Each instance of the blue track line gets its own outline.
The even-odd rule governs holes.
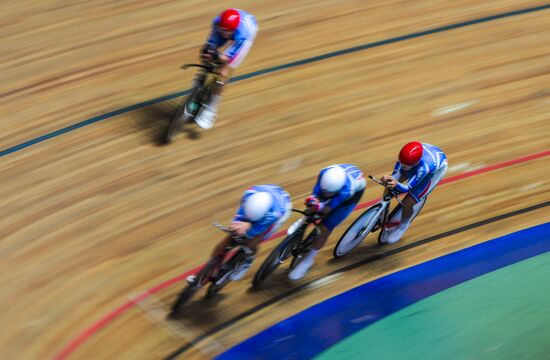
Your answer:
[[[395,37],[375,42],[369,43],[332,52],[272,67],[242,75],[232,78],[230,82],[236,82],[263,75],[315,62],[368,49],[417,38],[456,29],[501,19],[540,11],[550,8],[550,4],[527,8],[480,18],[448,25]],[[49,139],[53,138],[88,125],[161,102],[187,95],[191,91],[188,89],[183,91],[170,94],[142,102],[94,117],[35,138],[4,150],[0,151],[0,158]]]

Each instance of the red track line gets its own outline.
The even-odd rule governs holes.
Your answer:
[[[184,273],[155,286],[136,296],[129,301],[103,317],[98,321],[83,331],[69,343],[55,356],[54,360],[61,360],[66,359],[69,355],[75,351],[88,339],[94,334],[109,324],[127,310],[151,295],[156,293],[184,279],[189,275],[194,273],[200,269],[203,265],[201,265]],[[485,167],[446,178],[441,181],[441,184],[449,183],[499,169],[545,157],[550,155],[550,150],[544,151],[508,161]],[[378,198],[358,205],[354,210],[359,210],[371,205],[378,201]],[[265,241],[273,240],[285,234],[285,231],[280,231]]]

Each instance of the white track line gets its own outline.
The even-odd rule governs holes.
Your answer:
[[[479,100],[473,100],[469,101],[444,107],[443,107],[432,112],[432,116],[436,117],[446,115],[469,107],[479,102],[477,101]]]
[[[520,188],[521,193],[522,192],[530,190],[540,186],[544,184],[546,182],[542,181],[541,182],[537,182],[528,184]]]
[[[336,281],[342,277],[343,275],[339,273],[338,274],[330,275],[315,281],[308,285],[307,286],[308,289],[315,289],[326,285]]]
[[[303,157],[298,157],[289,160],[282,164],[278,174],[282,174],[287,173],[293,171],[299,168],[303,161]]]

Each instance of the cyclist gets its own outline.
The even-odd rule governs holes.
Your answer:
[[[231,276],[232,280],[240,280],[246,273],[254,260],[258,245],[262,241],[270,237],[274,232],[278,230],[291,214],[292,204],[289,194],[278,185],[259,185],[248,188],[243,194],[240,205],[229,228],[233,234],[248,239],[247,245],[253,252]],[[218,256],[224,249],[232,243],[232,236],[228,235],[216,246],[212,254],[212,258]],[[193,282],[196,276],[192,275],[187,278],[188,282]]]
[[[305,204],[307,206],[306,213],[312,214],[316,213],[321,215],[320,226],[321,233],[319,238],[312,245],[312,249],[306,253],[300,262],[289,274],[289,279],[294,280],[298,280],[302,278],[313,265],[315,257],[321,248],[323,247],[334,228],[347,218],[360,200],[366,186],[366,182],[362,171],[356,166],[349,164],[335,164],[321,170],[311,196],[306,197]]]
[[[445,153],[439,148],[433,145],[414,141],[404,145],[400,151],[392,175],[385,175],[380,179],[386,186],[387,190],[392,190],[398,193],[408,193],[403,200],[402,210],[398,213],[386,224],[380,240],[383,243],[394,243],[400,240],[414,218],[420,211],[428,196],[441,180],[446,173],[448,165]],[[406,185],[403,181],[407,181]]]
[[[206,43],[201,50],[200,56],[202,60],[207,61],[215,60],[221,64],[218,70],[221,78],[214,90],[213,95],[209,103],[205,105],[195,119],[198,126],[204,129],[208,129],[212,128],[214,124],[221,95],[224,85],[234,69],[238,67],[246,56],[254,41],[258,30],[258,26],[254,16],[242,10],[230,8],[224,11],[213,20],[211,31]],[[195,84],[203,80],[199,78],[195,80]],[[225,50],[221,52],[217,51],[225,46]]]

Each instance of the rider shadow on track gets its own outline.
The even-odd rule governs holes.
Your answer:
[[[294,288],[302,282],[294,282],[288,279],[288,270],[286,269],[283,270],[279,269],[267,279],[260,286],[256,287],[251,286],[246,290],[249,295],[257,294],[258,296],[263,298],[271,296],[275,296],[279,295],[284,292],[290,290]]]
[[[348,254],[342,258],[336,258],[332,257],[326,262],[331,265],[340,265],[344,266],[359,262],[360,261],[365,261],[372,258],[374,260],[378,256],[386,251],[387,247],[379,245],[377,242],[371,243],[361,244],[352,252]]]
[[[177,109],[174,102],[175,101],[164,102],[153,104],[135,111],[133,118],[136,126],[139,130],[143,131],[152,142],[159,146],[166,145],[165,140],[165,134],[169,125],[171,117]],[[200,139],[201,135],[194,124],[186,124],[181,131],[188,139],[195,140]]]
[[[377,243],[372,243],[370,244],[361,245],[351,253],[340,259],[332,258],[327,261],[330,266],[334,266],[343,271],[358,271],[358,269],[367,269],[371,264],[376,263],[377,271],[389,271],[396,268],[400,262],[393,255],[402,251],[399,245],[389,245],[385,244],[381,245]]]
[[[207,299],[203,296],[199,296],[195,299],[192,299],[190,303],[186,304],[181,313],[169,319],[177,321],[180,320],[184,320],[194,322],[198,324],[210,324],[222,321],[223,319],[223,313],[219,311],[224,306],[216,307],[226,299],[227,294],[219,293],[212,299]]]

